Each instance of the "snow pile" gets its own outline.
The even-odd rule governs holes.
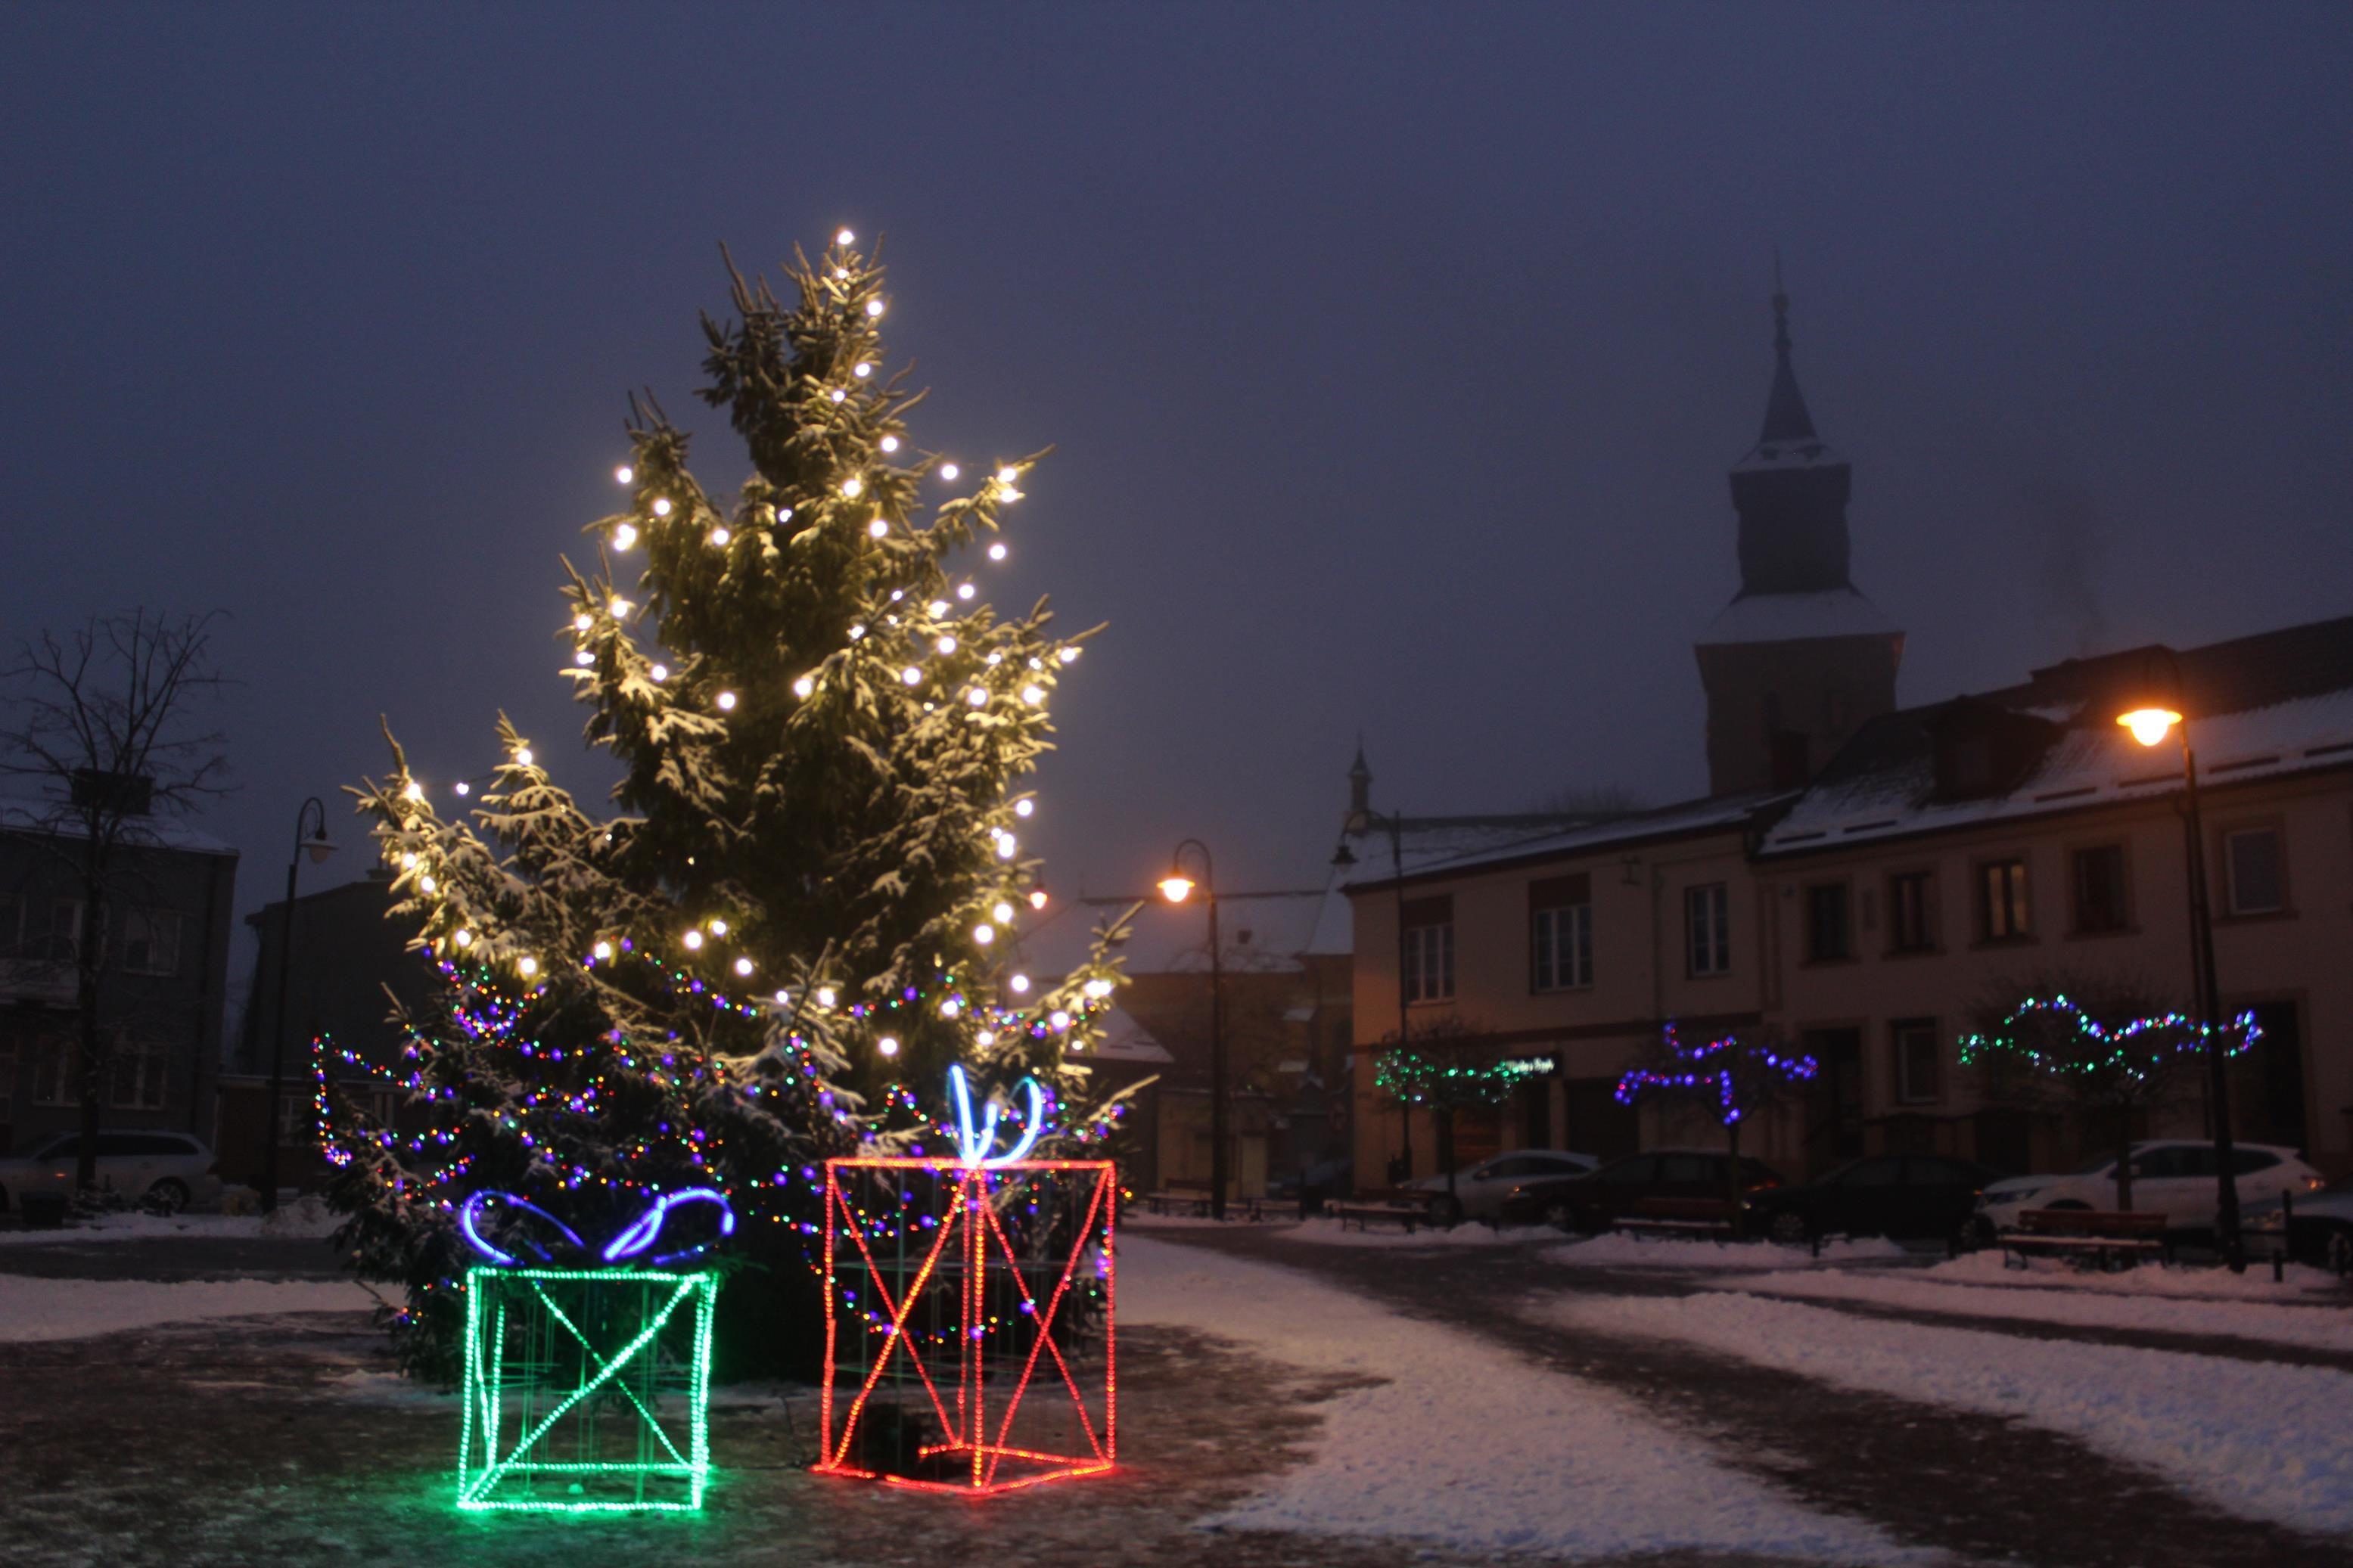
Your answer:
[[[2141,1267],[2113,1273],[2084,1268],[2062,1258],[2030,1258],[2025,1268],[2006,1263],[1999,1248],[1987,1248],[1940,1263],[1924,1271],[1924,1276],[1942,1282],[1995,1284],[2010,1287],[2137,1296],[2276,1301],[2313,1299],[2316,1292],[2332,1292],[2339,1301],[2348,1300],[2335,1274],[2301,1264],[2287,1265],[2284,1282],[2274,1283],[2268,1261],[2252,1264],[2244,1275],[2235,1275],[2221,1268],[2200,1268]]]
[[[1844,1387],[2007,1417],[2066,1435],[2116,1458],[2160,1472],[2176,1485],[2234,1513],[2333,1533],[2353,1531],[2353,1429],[2342,1418],[2353,1397],[2353,1376],[2327,1370],[2138,1349],[2029,1340],[1996,1332],[1882,1321],[1793,1303],[1725,1291],[1677,1299],[1584,1298],[1545,1307],[1544,1321],[1630,1337],[1674,1339]]]
[[[292,1282],[249,1279],[175,1282],[43,1279],[0,1275],[0,1342],[43,1341],[83,1337],[185,1321],[305,1311],[368,1310],[376,1300],[353,1280]]]
[[[1879,1271],[1865,1275],[1825,1271],[1742,1276],[1711,1283],[1711,1287],[1778,1297],[1862,1302],[1898,1308],[2017,1321],[2232,1337],[2353,1353],[2353,1317],[2309,1307],[2089,1289],[2077,1291],[2049,1288],[2005,1289],[1935,1280],[1919,1274]]]
[[[1902,1260],[1911,1256],[1901,1245],[1883,1237],[1841,1238],[1824,1241],[1819,1261],[1810,1247],[1761,1242],[1730,1242],[1677,1237],[1655,1237],[1612,1231],[1542,1253],[1543,1261],[1577,1267],[1643,1267],[1701,1270],[1773,1270],[1850,1262]]]
[[[1696,1548],[1786,1554],[1837,1562],[1896,1563],[1919,1558],[1859,1521],[1812,1512],[1757,1479],[1711,1461],[1699,1443],[1651,1422],[1630,1400],[1555,1373],[1465,1333],[1405,1318],[1293,1272],[1131,1236],[1121,1243],[1120,1311],[1124,1324],[1180,1327],[1238,1342],[1251,1352],[1314,1372],[1383,1380],[1332,1399],[1308,1459],[1272,1479],[1262,1493],[1205,1524],[1337,1536],[1414,1539],[1472,1551],[1597,1557]]]
[[[1412,1247],[1519,1246],[1551,1234],[1525,1228],[1502,1231],[1481,1223],[1468,1223],[1447,1228],[1421,1223],[1410,1233],[1392,1222],[1373,1227],[1344,1228],[1336,1219],[1318,1217],[1301,1222],[1289,1235],[1289,1239],[1326,1246]]]
[[[343,1220],[314,1199],[305,1199],[269,1215],[230,1215],[185,1213],[169,1216],[131,1212],[101,1215],[80,1226],[0,1231],[0,1246],[78,1244],[146,1240],[160,1237],[188,1237],[205,1239],[315,1239],[329,1237]]]

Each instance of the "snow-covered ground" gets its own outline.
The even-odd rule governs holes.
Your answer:
[[[1875,1270],[1861,1273],[1831,1270],[1735,1276],[1708,1283],[1720,1289],[1787,1298],[1853,1301],[1897,1308],[2017,1321],[2232,1337],[2353,1353],[2353,1312],[2284,1302],[2310,1300],[2300,1286],[2273,1287],[2273,1299],[2247,1300],[2144,1289],[2138,1291],[2102,1288],[2098,1275],[2078,1275],[2083,1284],[2073,1289],[2050,1282],[2009,1288],[1939,1276],[1938,1272]]]
[[[1936,1559],[1898,1545],[1862,1521],[1813,1511],[1760,1481],[1711,1459],[1702,1443],[1654,1422],[1625,1397],[1528,1364],[1525,1359],[1468,1334],[1402,1316],[1295,1272],[1128,1234],[1122,1243],[1118,1296],[1123,1324],[1180,1327],[1219,1336],[1261,1356],[1318,1373],[1379,1380],[1331,1400],[1307,1461],[1273,1478],[1258,1497],[1209,1521],[1212,1525],[1429,1542],[1462,1549],[1577,1557],[1709,1548],[1876,1564]]]
[[[1553,1233],[1524,1227],[1501,1230],[1480,1223],[1468,1223],[1450,1228],[1422,1226],[1409,1233],[1401,1227],[1386,1226],[1376,1228],[1343,1228],[1338,1221],[1320,1216],[1299,1223],[1287,1234],[1287,1239],[1314,1245],[1352,1247],[1513,1247],[1529,1245],[1548,1237]]]
[[[343,1221],[319,1204],[307,1203],[282,1208],[270,1215],[230,1215],[186,1213],[167,1216],[130,1212],[103,1215],[83,1225],[62,1228],[0,1230],[0,1246],[32,1246],[150,1240],[166,1237],[225,1239],[309,1239],[328,1237]]]
[[[2353,1426],[2343,1416],[2353,1405],[2353,1376],[2335,1371],[1877,1321],[1789,1301],[1725,1291],[1676,1300],[1582,1297],[1532,1305],[1541,1321],[1619,1335],[1682,1341],[1836,1385],[2001,1415],[2067,1435],[2110,1456],[2153,1468],[2184,1489],[2235,1513],[2325,1531],[2353,1531]]]
[[[1610,1231],[1568,1245],[1550,1247],[1541,1255],[1545,1261],[1581,1267],[1633,1268],[1745,1271],[1802,1268],[1858,1262],[1902,1262],[1913,1256],[1901,1246],[1883,1237],[1826,1239],[1818,1259],[1810,1248],[1762,1242],[1728,1242],[1677,1237],[1653,1237]]]
[[[2286,1267],[2283,1282],[2274,1282],[2268,1261],[2252,1265],[2242,1276],[2221,1268],[2141,1267],[2112,1272],[2085,1269],[2060,1258],[2033,1258],[2023,1268],[2006,1264],[1999,1249],[1987,1248],[1932,1266],[1919,1276],[1943,1282],[2062,1289],[2074,1293],[2099,1292],[2126,1296],[2266,1301],[2325,1299],[2333,1294],[2344,1300],[2337,1279],[2328,1272],[2295,1263]]]
[[[82,1337],[176,1321],[300,1311],[367,1310],[377,1304],[375,1298],[352,1280],[282,1281],[243,1279],[202,1281],[103,1280],[34,1278],[0,1274],[0,1342],[43,1341]]]

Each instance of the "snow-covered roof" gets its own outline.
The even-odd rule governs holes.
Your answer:
[[[1599,822],[1521,833],[1451,857],[1417,864],[1409,854],[1407,858],[1408,878],[1429,873],[1449,873],[1500,863],[1572,857],[1657,839],[1741,828],[1762,808],[1789,797],[1789,793],[1757,792],[1731,795],[1704,797]],[[1362,866],[1350,886],[1361,888],[1391,880],[1388,875],[1364,876]]]
[[[1715,619],[1697,640],[1702,645],[1764,643],[1855,636],[1886,636],[1899,631],[1894,622],[1862,595],[1850,587],[1816,593],[1749,595],[1736,598]]]
[[[139,816],[125,820],[124,843],[207,855],[234,857],[239,853],[232,845],[175,819],[153,816]],[[0,831],[24,832],[77,838],[84,837],[80,817],[61,801],[33,801],[0,800]]]
[[[1219,900],[1219,934],[1227,965],[1270,971],[1298,969],[1297,955],[1309,951],[1326,900],[1324,889],[1221,895]],[[1188,973],[1208,968],[1207,931],[1203,904],[1197,898],[1175,906],[1155,896],[1144,900],[1130,921],[1127,940],[1117,948],[1130,973]],[[1051,907],[1044,916],[1022,923],[1015,948],[1018,962],[1038,976],[1067,973],[1085,958],[1095,929],[1125,912],[1128,903],[1082,897]]]
[[[1115,1005],[1103,1016],[1103,1037],[1101,1043],[1086,1054],[1097,1059],[1157,1065],[1173,1065],[1175,1059],[1170,1052],[1128,1012]]]
[[[1922,710],[1888,717],[1912,725],[1875,749],[1867,743],[1862,766],[1831,768],[1764,836],[1760,854],[1804,853],[1852,843],[2168,795],[2183,787],[2179,752],[2171,744],[2145,749],[2101,711],[2088,711],[2060,731],[2021,779],[2006,793],[1965,799],[1937,799],[1934,747],[1927,741]],[[2202,786],[2353,764],[2353,687],[2232,711],[2195,715],[2190,721]]]

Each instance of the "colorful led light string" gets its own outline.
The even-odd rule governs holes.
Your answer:
[[[1713,1082],[1717,1089],[1717,1119],[1727,1127],[1743,1119],[1738,1076],[1730,1067],[1707,1068],[1710,1059],[1743,1046],[1739,1036],[1727,1036],[1696,1047],[1687,1047],[1681,1043],[1672,1020],[1663,1026],[1664,1046],[1670,1056],[1692,1064],[1689,1070],[1661,1072],[1637,1067],[1623,1074],[1613,1094],[1620,1103],[1631,1106],[1641,1095],[1651,1089],[1697,1088]],[[1819,1063],[1811,1055],[1783,1055],[1767,1046],[1751,1042],[1746,1047],[1753,1062],[1792,1081],[1810,1080],[1819,1073]]]
[[[2221,1025],[2208,1024],[2178,1011],[2143,1016],[2113,1026],[2105,1026],[2063,994],[2048,998],[2029,998],[2010,1012],[1994,1032],[1965,1035],[1958,1045],[1962,1066],[1978,1066],[1985,1056],[1995,1053],[2017,1054],[2040,1069],[2067,1075],[2117,1070],[2140,1082],[2169,1055],[2204,1050],[2214,1036],[2235,1037],[2236,1043],[2223,1045],[2225,1056],[2240,1056],[2263,1036],[2251,1009]],[[2019,1026],[2039,1014],[2064,1018],[2077,1037],[2107,1047],[2104,1055],[2050,1056],[2019,1038]],[[2144,1053],[2127,1048],[2142,1037],[2157,1037]]]

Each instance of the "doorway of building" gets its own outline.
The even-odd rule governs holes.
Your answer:
[[[2302,1056],[2299,1008],[2294,1001],[2260,1004],[2252,1008],[2260,1034],[2232,1081],[2236,1131],[2250,1141],[2306,1148],[2309,1139]]]
[[[1565,1125],[1560,1147],[1567,1151],[1589,1154],[1605,1162],[1639,1152],[1639,1121],[1637,1111],[1615,1100],[1616,1079],[1569,1080],[1564,1084]]]
[[[1831,1165],[1863,1153],[1862,1031],[1855,1027],[1807,1030],[1800,1037],[1804,1048],[1819,1064],[1819,1072],[1806,1093],[1805,1155],[1810,1173],[1819,1173]]]

